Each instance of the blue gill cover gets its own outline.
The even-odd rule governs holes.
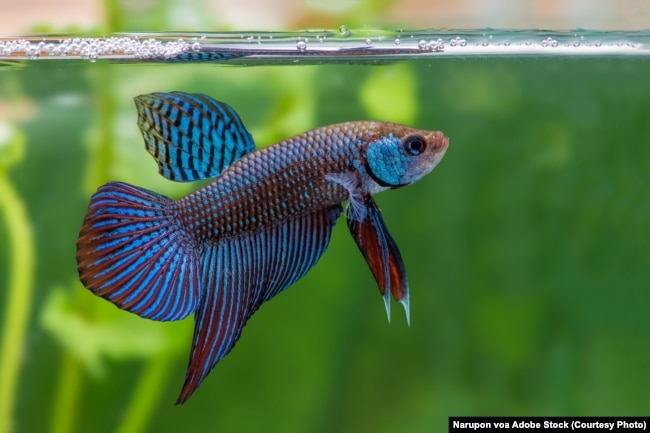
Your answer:
[[[147,149],[157,161],[161,175],[178,182],[214,178],[212,183],[175,201],[148,190],[113,181],[99,188],[92,197],[77,242],[77,260],[80,279],[87,288],[125,310],[153,320],[179,320],[195,312],[195,329],[186,378],[177,403],[185,402],[220,359],[230,351],[241,334],[243,326],[260,305],[304,276],[317,262],[326,249],[343,201],[349,201],[346,213],[349,230],[372,271],[389,312],[389,293],[404,306],[409,318],[408,285],[400,251],[386,227],[372,195],[389,188],[397,188],[417,181],[433,169],[445,152],[449,141],[441,132],[432,132],[384,122],[350,122],[320,127],[255,152],[253,140],[236,113],[228,106],[205,95],[174,92],[137,96],[138,121]]]

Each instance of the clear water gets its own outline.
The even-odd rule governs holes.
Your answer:
[[[1,374],[16,381],[0,380],[0,410],[8,410],[13,431],[314,431],[446,431],[448,415],[639,415],[649,411],[650,317],[647,313],[650,282],[650,121],[650,59],[646,58],[647,33],[565,32],[348,32],[341,30],[274,34],[121,35],[121,48],[106,48],[106,40],[27,37],[16,45],[3,40],[0,74],[0,272]],[[412,327],[397,313],[389,325],[374,282],[343,223],[337,226],[329,251],[307,277],[267,304],[249,321],[235,350],[222,361],[184,407],[172,407],[183,380],[193,323],[153,323],[119,311],[79,286],[75,266],[75,241],[91,193],[104,182],[120,179],[176,198],[197,187],[163,180],[144,148],[135,123],[134,95],[175,90],[206,93],[234,106],[261,147],[324,124],[357,119],[388,120],[446,132],[451,148],[434,172],[416,185],[377,196],[383,215],[403,254],[411,284]],[[184,53],[243,53],[224,62],[179,62]],[[125,51],[126,43],[149,44],[149,51]]]

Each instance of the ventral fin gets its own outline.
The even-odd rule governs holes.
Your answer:
[[[365,210],[363,218],[359,221],[348,214],[347,223],[350,231],[361,252],[366,260],[383,296],[389,320],[390,322],[390,305],[389,292],[393,298],[404,306],[408,323],[410,324],[409,295],[407,278],[400,252],[394,240],[390,234],[384,222],[379,209],[370,195],[364,195]]]
[[[247,131],[237,113],[228,105],[203,94],[191,94],[179,92],[155,93],[135,97],[135,102],[138,113],[138,125],[144,138],[147,151],[153,156],[158,165],[160,174],[171,180],[183,182],[212,178],[219,176],[225,168],[246,154],[256,150],[251,134]]]
[[[316,263],[327,247],[333,227],[341,211],[340,206],[313,213],[260,232],[205,246],[200,253],[202,274],[201,281],[203,295],[195,317],[195,327],[190,359],[185,382],[176,404],[184,403],[212,369],[233,347],[240,336],[244,325],[250,316],[265,302],[306,274]]]

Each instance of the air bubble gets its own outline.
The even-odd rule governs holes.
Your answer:
[[[444,42],[442,38],[439,38],[434,41],[429,42],[429,46],[432,51],[436,52],[440,52],[444,50]]]
[[[456,37],[451,39],[450,42],[450,46],[458,46],[465,47],[467,44],[466,40],[458,36]]]
[[[400,45],[401,42],[399,38],[397,38],[394,40],[394,44],[396,45]]]
[[[424,39],[420,39],[418,42],[418,48],[421,50],[428,50],[429,47],[426,40]]]
[[[549,46],[554,48],[558,46],[558,41],[550,37],[545,38],[547,39],[542,40],[541,45],[543,47],[549,47]]]
[[[341,25],[338,29],[339,32],[341,36],[347,37],[350,36],[351,32],[350,31],[345,25]]]
[[[302,52],[306,51],[307,47],[307,45],[306,41],[301,40],[297,42],[296,47],[298,51]]]
[[[371,45],[372,43],[371,39],[369,37],[368,40],[367,38],[365,42],[366,44],[367,45]]]
[[[28,59],[33,60],[38,59],[40,55],[40,50],[35,46],[31,46],[26,50],[26,54],[28,58]]]

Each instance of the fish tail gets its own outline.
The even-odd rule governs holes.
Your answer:
[[[111,302],[120,308],[150,319],[164,321],[181,319],[194,312],[198,303],[199,283],[198,250],[192,237],[183,227],[172,205],[173,200],[154,192],[123,183],[111,182],[100,187],[91,199],[77,242],[77,265],[80,279],[86,288]]]

